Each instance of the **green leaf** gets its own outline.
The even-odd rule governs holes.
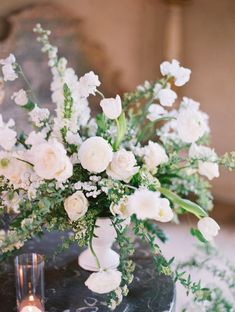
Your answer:
[[[192,235],[192,236],[196,237],[198,240],[204,243],[207,243],[207,241],[203,236],[201,232],[197,229],[193,228],[192,227],[190,231]]]
[[[180,207],[189,212],[193,214],[199,218],[199,217],[203,217],[207,216],[207,213],[205,211],[205,210],[195,203],[187,199],[183,199],[176,194],[169,190],[161,187],[159,190],[163,195],[171,201],[176,204]]]
[[[126,122],[125,114],[123,111],[122,113],[116,121],[117,123],[117,135],[116,140],[114,144],[114,149],[117,150],[122,141],[123,138],[126,132],[127,127]]]
[[[26,110],[31,111],[35,108],[36,104],[34,102],[30,101],[29,100],[27,104],[23,106]]]

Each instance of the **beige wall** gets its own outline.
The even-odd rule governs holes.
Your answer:
[[[219,153],[235,149],[235,0],[189,0],[183,11],[183,53],[184,65],[192,68],[193,72],[191,81],[184,89],[184,94],[202,102],[202,109],[209,113],[213,137],[213,144]],[[90,38],[102,44],[106,49],[110,65],[115,69],[121,72],[121,81],[126,89],[130,89],[146,79],[154,79],[159,73],[159,64],[163,59],[163,47],[165,26],[167,10],[163,0],[54,0],[53,2],[60,3],[84,20],[85,30]],[[222,178],[214,181],[214,192],[218,199],[235,202],[235,174],[222,172]],[[4,15],[14,9],[28,3],[42,3],[42,1],[28,0],[0,0],[0,15]]]

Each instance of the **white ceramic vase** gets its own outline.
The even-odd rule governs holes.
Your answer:
[[[96,254],[100,264],[101,268],[106,269],[113,269],[118,267],[119,263],[119,255],[113,250],[111,248],[116,238],[116,232],[110,219],[111,218],[98,218],[96,222],[96,226],[94,232],[94,234],[97,236],[92,239],[92,247]],[[78,260],[79,266],[86,270],[91,271],[99,271],[99,267],[98,267],[96,259],[89,248],[88,248],[79,255]]]

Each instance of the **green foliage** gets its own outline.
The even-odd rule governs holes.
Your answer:
[[[114,150],[117,151],[125,135],[127,127],[126,122],[125,114],[123,111],[122,113],[118,118],[116,121],[117,125],[117,134],[116,139],[114,145]]]

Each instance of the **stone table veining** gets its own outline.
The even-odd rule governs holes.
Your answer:
[[[75,246],[71,246],[69,250],[55,257],[51,257],[56,247],[60,242],[61,234],[55,233],[45,234],[44,240],[35,239],[27,244],[24,248],[23,252],[30,252],[34,251],[46,255],[45,280],[46,312],[106,312],[110,311],[105,304],[105,295],[100,295],[93,293],[87,289],[84,283],[90,273],[80,268],[77,263],[77,257],[79,253],[79,249]],[[136,241],[137,252],[133,259],[136,263],[135,278],[131,285],[129,294],[115,311],[118,312],[173,312],[175,304],[175,287],[171,278],[163,275],[156,275],[154,268],[153,263],[147,248],[138,241]],[[9,259],[0,269],[0,312],[12,312],[16,311],[15,302],[14,274],[13,259]]]

